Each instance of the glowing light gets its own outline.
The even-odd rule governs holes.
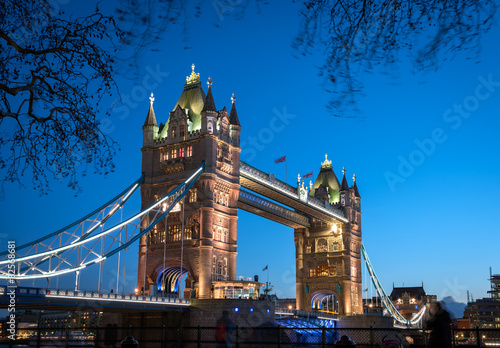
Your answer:
[[[237,308],[236,306],[234,309],[235,312],[238,312],[239,310],[238,306]]]

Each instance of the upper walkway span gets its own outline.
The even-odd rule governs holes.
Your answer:
[[[325,222],[332,222],[332,219],[338,220],[347,224],[348,221],[343,212],[333,206],[327,202],[323,202],[311,196],[307,195],[301,196],[296,188],[278,179],[271,173],[268,174],[244,162],[240,162],[240,186],[294,209],[296,212],[300,212],[318,219]]]

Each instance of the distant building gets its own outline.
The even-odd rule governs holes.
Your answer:
[[[370,298],[363,298],[364,313],[368,314],[375,314],[382,315],[384,312],[384,307],[381,299],[377,296],[374,296]]]
[[[473,302],[469,302],[465,308],[464,313],[464,319],[468,319],[470,322],[470,327],[489,328],[493,328],[500,329],[500,274],[496,274],[491,276],[490,280],[491,284],[491,290],[489,291],[490,297],[488,298],[479,299]]]
[[[45,310],[40,313],[38,321],[41,328],[66,328],[70,329],[74,328],[97,327],[101,325],[102,312],[85,312],[63,311],[45,311]]]
[[[393,287],[393,289],[390,296],[389,295],[391,301],[398,311],[408,320],[412,319],[413,315],[417,313],[421,310],[423,306],[433,303],[437,302],[437,295],[427,295],[422,285],[419,287]],[[426,316],[424,316],[425,321]]]

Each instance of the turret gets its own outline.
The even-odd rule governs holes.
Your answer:
[[[232,141],[233,146],[240,147],[240,137],[241,127],[237,113],[235,103],[236,98],[233,92],[231,99],[232,103],[232,107],[231,107],[229,119],[230,123],[230,134]]]
[[[152,92],[150,98],[150,105],[143,127],[142,126],[143,132],[143,147],[154,147],[154,142],[157,136],[158,132],[158,127],[153,107],[153,103],[155,99]]]
[[[343,176],[341,185],[340,190],[340,205],[342,206],[346,206],[346,204],[348,204],[349,187],[345,175],[346,171],[344,166],[342,172],[343,172]]]
[[[216,110],[215,104],[212,93],[211,87],[213,82],[210,76],[207,83],[208,85],[208,90],[207,94],[201,114],[201,134],[217,134],[217,118],[218,114]]]

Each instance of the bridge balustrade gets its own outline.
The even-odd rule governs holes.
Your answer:
[[[135,301],[169,303],[182,304],[188,305],[190,301],[186,299],[179,299],[176,294],[175,296],[142,296],[123,294],[108,293],[104,292],[84,291],[73,290],[51,289],[36,288],[16,287],[16,293],[20,295],[48,297],[56,296],[58,297],[95,299],[127,301]],[[0,286],[0,296],[6,296],[8,291],[6,286]]]

